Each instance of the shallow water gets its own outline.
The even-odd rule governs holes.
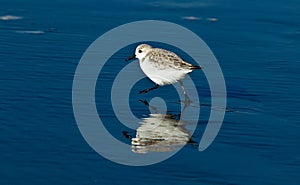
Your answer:
[[[187,3],[183,1],[134,1],[130,2],[116,1],[102,2],[94,0],[80,1],[63,1],[59,0],[46,2],[41,1],[2,0],[0,8],[0,64],[1,68],[0,145],[0,184],[84,184],[131,184],[135,183],[154,184],[299,184],[300,160],[299,137],[299,84],[300,12],[300,4],[297,0],[281,1],[239,1],[235,0],[225,1],[219,0],[198,2],[194,1]],[[191,73],[191,77],[202,82],[197,85],[201,104],[201,113],[197,128],[192,137],[196,144],[188,144],[177,154],[165,161],[154,165],[142,167],[132,167],[116,164],[100,156],[86,143],[79,131],[74,118],[72,106],[72,85],[74,73],[82,55],[89,45],[103,33],[121,24],[144,19],[154,19],[170,21],[186,27],[200,36],[209,46],[217,58],[223,71],[226,82],[228,99],[226,115],[221,129],[214,143],[205,152],[199,152],[197,146],[207,122],[210,108],[210,91],[204,75],[200,72]],[[135,132],[121,125],[116,119],[108,100],[100,97],[110,96],[110,86],[117,72],[126,65],[124,58],[131,54],[134,46],[128,46],[111,58],[104,75],[106,79],[104,91],[98,83],[96,90],[96,103],[107,108],[99,113],[103,118],[106,127],[115,137],[124,142],[130,144],[130,138],[124,137],[124,130],[134,137]],[[150,113],[149,108],[137,99],[151,99],[159,94],[167,100],[170,114],[179,114],[178,96],[169,94],[175,90],[170,86],[163,87],[145,95],[134,93],[153,85],[149,80],[145,79],[135,85],[130,95],[130,105],[138,118],[147,118]],[[11,19],[5,15],[14,16],[18,19]],[[116,2],[122,6],[113,6]],[[114,64],[121,65],[114,68]]]

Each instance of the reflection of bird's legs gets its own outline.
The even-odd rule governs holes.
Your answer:
[[[159,110],[154,106],[150,105],[147,100],[138,100],[143,103],[144,103],[144,105],[148,107],[156,114],[161,114]],[[174,114],[162,113],[167,117],[168,117],[179,120],[181,116],[181,114]]]
[[[157,83],[154,87],[143,90],[138,93],[141,94],[147,93],[152,90],[157,89],[159,86]]]
[[[158,112],[157,108],[149,104],[147,100],[138,100],[143,103],[147,106],[151,108],[151,111],[152,109],[155,113],[159,113]]]
[[[185,99],[184,104],[185,104],[184,108],[186,108],[191,102],[189,97],[186,92],[182,81],[180,79],[179,81],[180,85],[182,90],[185,97]]]

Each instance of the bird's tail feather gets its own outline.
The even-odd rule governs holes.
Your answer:
[[[203,67],[198,66],[194,66],[194,65],[189,68],[193,70],[199,69],[202,69]]]

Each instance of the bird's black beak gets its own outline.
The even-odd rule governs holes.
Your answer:
[[[125,59],[125,61],[128,61],[133,59],[137,56],[134,54]]]

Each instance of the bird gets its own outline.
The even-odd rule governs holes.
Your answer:
[[[136,58],[139,60],[139,65],[143,72],[149,79],[155,83],[155,86],[141,91],[138,93],[142,94],[147,93],[152,90],[156,89],[160,86],[168,85],[173,84],[179,82],[185,96],[188,97],[184,88],[182,81],[186,76],[188,74],[195,70],[202,69],[202,67],[195,65],[193,65],[185,61],[175,53],[161,48],[154,48],[148,44],[141,44],[136,47],[134,54],[125,59],[125,61],[129,61]]]

